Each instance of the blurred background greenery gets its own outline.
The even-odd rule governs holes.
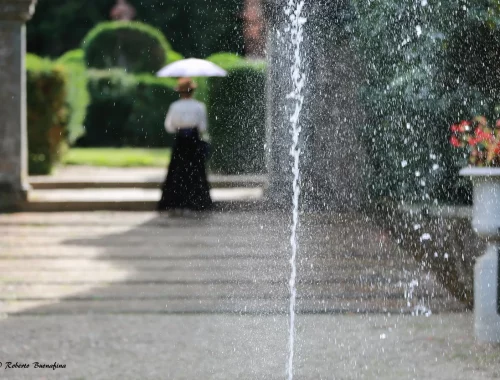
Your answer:
[[[218,79],[194,78],[200,84],[195,97],[207,103],[210,119],[210,133],[212,137],[212,171],[223,173],[244,173],[263,170],[264,105],[262,101],[265,81],[265,64],[244,60],[242,9],[244,0],[128,1],[136,10],[135,21],[110,21],[110,14],[116,0],[40,0],[34,17],[28,24],[27,34],[29,55],[28,66],[29,170],[31,174],[49,174],[57,163],[122,166],[151,164],[156,166],[159,161],[153,158],[166,149],[148,152],[147,148],[170,148],[174,138],[165,132],[163,123],[170,104],[178,98],[174,90],[175,79],[155,77],[155,73],[167,64],[186,57],[207,58],[230,72],[228,78]],[[59,84],[51,91],[46,91],[48,79]],[[246,131],[251,123],[251,131],[259,131],[260,137]],[[249,158],[258,163],[252,166],[245,165]]]
[[[222,51],[243,54],[244,50],[243,41],[243,24],[241,15],[243,10],[243,1],[239,0],[128,0],[136,11],[135,20],[148,24],[160,30],[168,39],[174,50],[180,52],[183,56],[204,58],[214,53]],[[54,58],[79,46],[86,35],[98,23],[110,20],[110,12],[116,0],[40,0],[37,5],[36,12],[33,18],[28,25],[27,36],[28,51],[38,55],[47,56]]]

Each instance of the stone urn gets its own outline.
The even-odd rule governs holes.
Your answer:
[[[499,257],[498,251],[500,242],[500,168],[468,167],[460,171],[461,176],[470,177],[473,183],[473,205],[472,226],[475,232],[487,242],[486,253],[476,261],[474,271],[474,299],[475,331],[477,339],[481,342],[500,343],[500,294]]]

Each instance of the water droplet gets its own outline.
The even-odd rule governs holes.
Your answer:
[[[421,242],[429,240],[431,240],[431,235],[429,233],[425,233],[421,235],[420,240]]]

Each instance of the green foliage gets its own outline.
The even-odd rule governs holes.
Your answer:
[[[207,59],[209,61],[225,69],[225,70],[229,70],[236,66],[245,65],[246,61],[240,56],[236,54],[228,52],[221,52],[210,55]]]
[[[370,1],[354,0],[358,18],[353,30],[355,35],[359,53],[366,65],[366,81],[362,94],[368,113],[368,121],[362,132],[376,170],[372,183],[375,195],[408,200],[438,199],[447,202],[459,200],[466,201],[470,195],[470,186],[458,177],[458,168],[465,163],[448,144],[450,124],[479,113],[492,117],[500,90],[498,74],[494,68],[500,51],[500,35],[496,22],[492,21],[488,0],[479,0],[474,2],[447,0],[436,3],[411,0],[380,0]]]
[[[128,73],[145,73],[154,74],[166,64],[169,50],[171,50],[170,46],[163,35],[160,31],[148,25],[138,22],[118,22],[104,22],[99,24],[87,34],[83,41],[82,45],[85,53],[85,60],[88,67],[99,69],[104,69],[118,67],[124,68]]]
[[[265,111],[265,74],[264,65],[239,62],[229,70],[229,75],[224,78],[210,78],[208,85],[208,99],[209,129],[212,147],[212,157],[210,163],[212,170],[219,173],[230,174],[259,173],[264,171]]]
[[[77,64],[81,65],[85,67],[84,52],[82,49],[76,49],[65,52],[62,56],[57,59],[58,62],[64,64]]]
[[[85,123],[86,129],[85,136],[79,141],[79,145],[92,146],[122,146],[124,143],[124,127],[132,110],[136,84],[135,78],[119,68],[110,70],[89,70],[88,73],[89,80],[88,85],[91,101],[87,111],[87,115]]]
[[[175,81],[146,75],[136,77],[136,87],[133,99],[132,111],[125,126],[124,137],[125,144],[129,146],[154,147],[172,146],[173,136],[165,131],[164,122],[169,107],[171,103],[178,99],[178,95],[173,89],[175,85]]]
[[[167,57],[166,64],[168,64],[184,59],[184,57],[179,53],[175,51],[171,50],[167,52]]]
[[[155,26],[166,35],[176,51],[187,57],[206,57],[215,52],[222,51],[243,52],[243,47],[241,10],[243,2],[239,0],[128,0],[136,8],[137,14],[136,20]],[[96,24],[109,20],[110,10],[117,0],[42,0],[38,2],[34,17],[27,25],[28,50],[39,55],[57,57],[69,50],[77,48],[86,35]]]
[[[84,123],[90,98],[87,86],[87,72],[83,60],[83,50],[74,50],[68,52],[59,58],[57,62],[65,66],[68,74],[68,86],[67,93],[68,103],[70,110],[70,114],[68,128],[68,141],[71,145],[85,133]]]
[[[48,174],[55,163],[59,160],[67,132],[68,113],[66,95],[66,71],[63,66],[29,54],[26,61],[27,71],[27,84],[28,156],[29,174]]]
[[[108,19],[111,8],[116,0],[42,0],[37,2],[35,14],[27,25],[27,45],[28,51],[44,56],[57,57],[69,50],[77,48],[86,34],[98,23]]]
[[[173,89],[176,80],[165,78],[159,78],[144,74],[136,76],[131,75],[120,69],[106,70],[89,70],[89,88],[92,100],[88,110],[86,122],[86,134],[78,144],[85,146],[125,146],[148,147],[163,147],[172,145],[172,138],[164,129],[164,121],[169,105],[179,97]]]
[[[197,57],[202,58],[219,51],[243,52],[242,23],[241,17],[243,1],[239,0],[150,0],[146,1],[140,0],[129,0],[137,9],[137,19],[157,27],[162,30],[172,44],[175,50],[187,57]]]
[[[236,54],[232,53],[224,52],[216,53],[206,58],[209,61],[221,67],[226,70],[229,70],[234,67],[238,65],[245,65],[246,61],[240,56]],[[198,86],[198,87],[195,93],[195,98],[200,101],[207,103],[208,101],[208,85],[209,79],[205,77],[194,78],[194,80]]]
[[[170,161],[171,153],[171,149],[167,148],[158,149],[146,148],[131,148],[121,147],[119,148],[71,148],[63,158],[63,164],[68,165],[81,165],[101,167],[138,167],[143,166],[165,168]]]

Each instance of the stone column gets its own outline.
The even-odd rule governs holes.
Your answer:
[[[27,180],[27,137],[26,104],[26,83],[25,54],[26,50],[25,23],[33,15],[36,0],[0,0],[0,84],[1,88],[0,95],[0,209],[16,209],[26,200],[29,187]]]

